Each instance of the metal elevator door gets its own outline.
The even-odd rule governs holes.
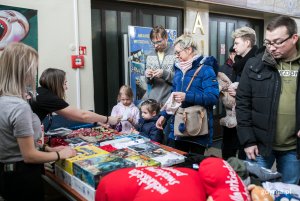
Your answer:
[[[250,27],[255,30],[257,38],[257,44],[260,48],[263,44],[263,37],[264,21],[262,20],[229,16],[210,13],[209,18],[209,45],[210,49],[209,51],[209,55],[213,56],[217,59],[220,66],[224,64],[229,55],[228,54],[229,49],[233,44],[233,40],[231,36],[233,31],[238,28],[245,26]],[[221,127],[219,121],[222,111],[222,105],[220,100],[219,103],[214,111],[214,139],[222,138],[222,134]]]

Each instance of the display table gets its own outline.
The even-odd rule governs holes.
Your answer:
[[[74,201],[88,201],[88,199],[87,199],[82,196],[75,190],[69,185],[62,180],[53,173],[48,170],[45,170],[45,175],[43,175],[43,179],[50,185],[64,196],[69,200]],[[176,152],[179,154],[185,155],[187,153],[164,145],[159,145],[163,148],[169,151]]]

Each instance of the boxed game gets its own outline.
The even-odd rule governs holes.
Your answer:
[[[74,163],[73,168],[74,176],[75,176],[90,185],[94,188],[96,188],[102,176],[103,176],[110,172],[120,168],[129,167],[135,167],[135,164],[129,161],[122,158],[119,158],[111,154],[105,154],[96,157],[78,161]]]
[[[75,190],[82,196],[89,201],[94,201],[95,199],[95,192],[96,192],[94,188],[93,188],[89,185],[85,183],[78,178],[74,176],[72,176],[73,178],[73,184],[72,188]]]
[[[55,166],[55,175],[59,178],[65,182],[63,183],[65,183],[72,187],[73,185],[73,176],[67,172],[65,171],[60,167],[56,165]]]
[[[122,148],[124,149],[118,149],[111,152],[110,153],[115,156],[121,158],[126,158],[133,155],[137,155],[138,153],[134,151],[127,148]]]
[[[175,152],[170,152],[161,148],[157,148],[159,149],[155,149],[143,152],[140,152],[140,154],[147,156],[156,161],[160,162],[162,167],[166,167],[181,163],[185,161],[185,156],[179,154]]]
[[[134,145],[127,147],[139,153],[142,152],[149,152],[156,149],[160,148],[161,147],[155,144],[150,141],[148,142],[142,143]]]
[[[92,145],[86,145],[84,146],[80,146],[73,148],[77,151],[77,155],[74,157],[63,160],[60,160],[56,162],[57,165],[69,173],[73,175],[73,164],[74,162],[90,158],[108,153],[108,152],[97,147]]]
[[[137,154],[138,155],[133,155],[129,156],[126,158],[125,159],[134,163],[136,167],[154,166],[159,166],[161,165],[160,162],[154,160],[148,157],[143,155]]]

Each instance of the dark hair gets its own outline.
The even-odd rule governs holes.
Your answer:
[[[272,31],[279,27],[283,26],[287,28],[288,33],[290,36],[294,34],[297,34],[297,25],[294,19],[291,18],[287,16],[279,16],[275,18],[271,20],[272,21],[268,24],[266,29],[269,31]]]
[[[160,36],[161,38],[166,39],[168,36],[167,32],[163,26],[160,25],[158,26],[153,27],[153,28],[150,33],[150,38],[151,40]]]
[[[49,90],[60,98],[64,99],[65,97],[64,84],[66,75],[65,71],[58,69],[53,68],[49,68],[44,71],[43,72],[39,80],[39,84],[44,88],[48,89]]]
[[[148,111],[151,113],[156,112],[156,114],[159,114],[160,110],[160,106],[158,102],[156,100],[152,99],[147,99],[149,100],[145,100],[141,105],[141,107],[144,106],[146,106]]]

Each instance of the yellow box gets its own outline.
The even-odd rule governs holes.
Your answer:
[[[78,161],[95,157],[101,155],[109,153],[110,152],[108,152],[93,145],[86,145],[84,146],[80,146],[73,148],[77,151],[77,155],[74,157],[63,160],[60,160],[56,162],[56,164],[67,172],[73,175],[73,163],[77,161]]]

